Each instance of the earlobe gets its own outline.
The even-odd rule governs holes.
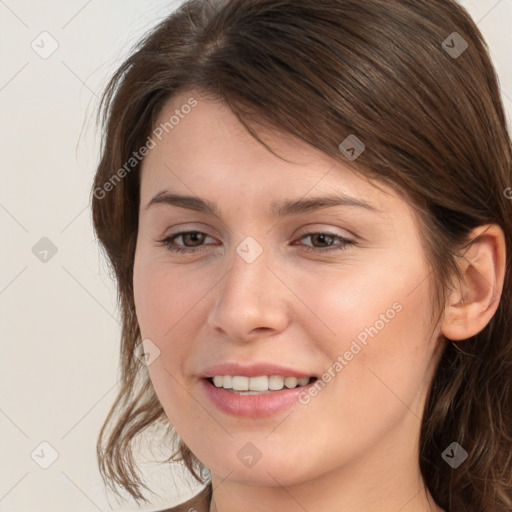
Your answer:
[[[441,332],[447,338],[453,340],[464,340],[479,333],[490,321],[499,305],[504,280],[506,261],[505,239],[502,229],[496,224],[477,227],[473,230],[470,237],[473,241],[468,248],[463,250],[458,263],[461,276],[457,288],[450,293],[446,304],[444,317],[441,326]]]

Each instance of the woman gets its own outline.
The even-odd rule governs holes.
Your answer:
[[[149,426],[160,426],[174,438],[160,441],[207,487],[191,501],[169,510],[266,511],[457,511],[502,512],[512,510],[512,308],[510,262],[512,251],[511,200],[512,150],[496,78],[483,38],[467,13],[455,1],[448,0],[218,0],[187,2],[150,33],[111,79],[102,101],[106,135],[94,184],[92,204],[95,229],[116,274],[123,320],[121,351],[122,387],[97,441],[100,469],[108,484],[126,489],[136,500],[145,500],[132,449],[134,440]]]

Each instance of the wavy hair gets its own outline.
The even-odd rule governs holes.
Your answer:
[[[122,320],[120,364],[121,388],[98,437],[97,451],[101,476],[112,489],[123,488],[136,500],[146,501],[141,488],[149,489],[140,476],[133,450],[135,441],[148,427],[157,425],[179,443],[167,461],[182,461],[199,482],[208,483],[206,469],[172,429],[152,387],[146,367],[134,355],[141,336],[135,312],[133,289],[133,266],[138,226],[140,161],[132,156],[148,141],[164,103],[179,92],[198,89],[226,103],[258,141],[256,126],[271,126],[301,139],[364,175],[388,184],[409,200],[418,214],[424,246],[437,291],[437,313],[441,310],[456,273],[455,260],[473,228],[490,223],[498,224],[506,235],[507,267],[501,300],[494,317],[480,333],[465,341],[448,340],[432,381],[421,424],[419,464],[425,483],[436,503],[447,511],[505,512],[512,510],[512,223],[512,149],[497,78],[485,40],[467,12],[453,0],[189,0],[147,33],[112,77],[103,94],[99,112],[104,135],[100,159],[91,193],[94,228],[116,280]],[[351,133],[364,142],[366,149],[356,161],[347,161],[337,146]],[[453,470],[440,455],[455,440],[469,453],[466,462]]]

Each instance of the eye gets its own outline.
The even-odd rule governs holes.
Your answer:
[[[207,238],[214,239],[206,234],[198,231],[186,231],[167,236],[163,239],[157,241],[158,246],[165,246],[169,251],[179,253],[195,253],[204,250],[204,243]],[[299,240],[310,238],[313,245],[306,245],[302,247],[306,251],[320,253],[329,251],[344,250],[351,245],[355,245],[354,241],[336,234],[325,232],[313,232],[302,235]],[[175,243],[179,238],[183,243],[178,245]],[[208,245],[216,245],[214,244],[205,244]],[[299,245],[295,243],[291,245]]]
[[[304,250],[318,253],[336,250],[344,250],[351,245],[355,245],[354,241],[336,234],[325,232],[312,232],[301,236],[299,240],[309,238],[313,244],[309,246],[305,245]],[[315,246],[315,244],[320,244],[320,247]],[[336,245],[335,241],[339,241]]]
[[[169,251],[181,253],[193,253],[203,250],[202,245],[206,238],[210,238],[213,239],[204,233],[197,231],[184,231],[165,237],[164,239],[156,241],[158,245],[166,247]],[[176,245],[175,241],[181,238],[183,245]]]

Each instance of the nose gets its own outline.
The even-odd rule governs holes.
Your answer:
[[[280,279],[276,276],[277,272],[269,267],[270,259],[268,251],[264,251],[255,261],[249,262],[234,252],[231,259],[232,263],[231,268],[212,293],[214,298],[208,317],[208,323],[211,329],[235,341],[249,341],[255,337],[270,336],[284,330],[289,323],[289,292]]]

